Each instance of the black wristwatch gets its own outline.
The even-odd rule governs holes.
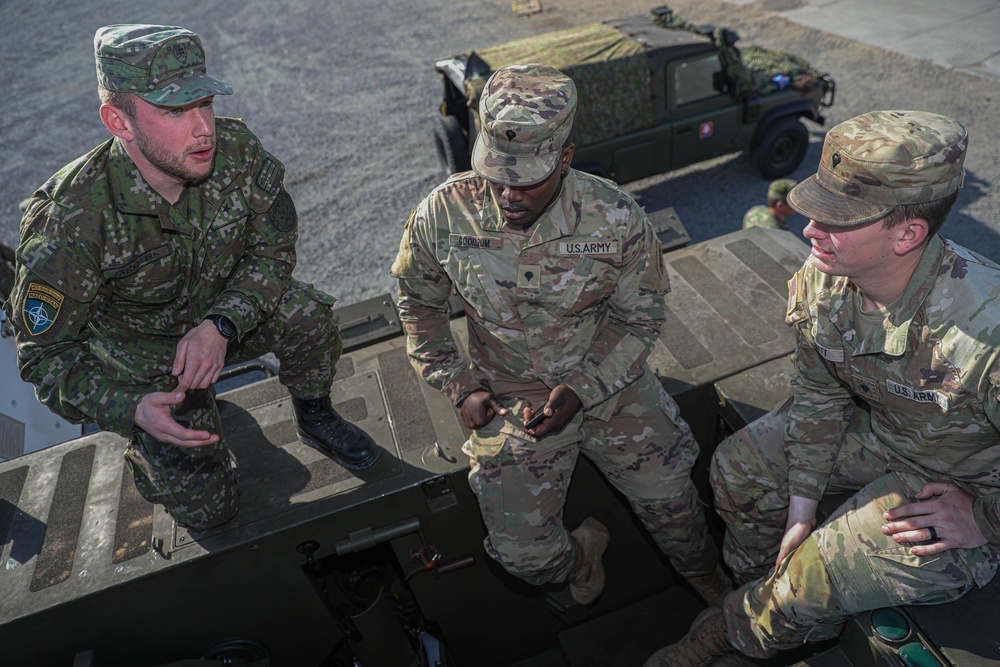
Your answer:
[[[215,314],[211,314],[205,317],[205,321],[211,321],[215,326],[218,332],[228,341],[232,341],[237,337],[238,333],[236,326],[230,319],[223,315]]]

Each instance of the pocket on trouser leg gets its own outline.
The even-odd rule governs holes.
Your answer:
[[[781,476],[784,465],[783,444],[777,440],[782,436],[777,425],[780,421],[768,415],[724,440],[713,455],[710,471],[710,479],[714,497],[714,507],[727,526],[723,549],[724,559],[740,581],[749,581],[767,574],[777,555],[787,522],[787,477]]]
[[[236,514],[239,498],[239,487],[235,459],[223,443],[195,448],[183,448],[159,442],[143,434],[129,443],[125,453],[126,461],[133,475],[137,490],[149,502],[163,505],[170,516],[180,524],[195,530],[204,530],[225,523]]]
[[[728,596],[724,602],[729,618],[727,635],[731,644],[745,654],[758,658],[769,658],[780,650],[795,648],[806,642],[816,642],[835,637],[840,633],[847,615],[833,587],[825,565],[819,555],[814,537],[810,536],[787,558],[765,578],[759,578],[745,585],[734,595]]]
[[[487,528],[491,531],[503,530],[505,525],[503,510],[503,490],[500,482],[501,472],[495,458],[483,457],[472,462],[472,468],[469,475],[470,487],[477,497],[482,517]]]
[[[500,459],[499,455],[506,441],[504,436],[498,433],[484,437],[474,434],[463,446],[462,451],[470,457],[470,468],[469,479],[470,487],[478,499],[481,514],[488,531],[502,531],[505,525],[503,509],[503,490],[501,480]]]
[[[881,531],[886,510],[915,501],[914,490],[907,487],[895,473],[876,479],[852,497],[843,512],[834,517],[817,531],[820,553],[826,564],[835,587],[847,610],[854,613],[881,607],[908,604],[940,604],[959,598],[976,585],[976,578],[986,558],[981,549],[951,549],[932,556],[913,555],[909,545],[897,543]]]

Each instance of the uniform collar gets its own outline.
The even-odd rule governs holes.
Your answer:
[[[545,242],[572,234],[579,224],[581,211],[579,207],[574,205],[578,186],[576,173],[572,168],[563,180],[561,188],[555,199],[534,224],[531,239],[532,244]],[[505,222],[498,203],[494,200],[492,190],[484,179],[483,184],[484,194],[483,213],[481,225],[484,231],[502,232]]]
[[[125,214],[155,216],[169,205],[142,177],[137,167],[125,150],[121,140],[116,137],[112,142],[109,157],[109,181],[113,200],[118,210]],[[222,199],[222,194],[235,184],[225,175],[238,173],[236,166],[223,151],[217,148],[212,172],[208,178],[197,186],[188,186],[188,197],[195,195],[189,190],[196,187],[206,209],[216,210]]]
[[[120,139],[116,137],[112,142],[109,154],[109,181],[112,198],[118,211],[126,214],[155,216],[166,203],[164,199],[144,180],[135,164],[128,155]]]
[[[862,348],[857,351],[863,353],[883,352],[892,356],[902,356],[906,351],[910,326],[923,304],[933,286],[934,278],[938,273],[944,254],[945,245],[941,237],[935,234],[929,240],[923,251],[921,258],[903,293],[895,302],[885,319],[883,328],[875,331],[873,336],[868,342],[861,342]],[[838,305],[831,313],[831,318],[843,322],[861,311],[861,296],[853,285],[848,281],[843,281],[844,291],[839,299],[833,299]]]

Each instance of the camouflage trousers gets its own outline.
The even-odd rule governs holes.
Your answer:
[[[788,506],[788,466],[784,448],[785,406],[781,406],[721,443],[712,460],[711,477],[716,509],[727,525],[723,557],[743,586],[728,596],[724,604],[728,641],[746,655],[767,659],[778,651],[838,636],[849,617],[868,610],[899,605],[938,604],[955,600],[976,586],[988,584],[996,570],[999,555],[987,545],[976,549],[952,549],[931,557],[912,556],[908,544],[897,543],[881,531],[884,511],[916,500],[915,495],[931,479],[889,463],[876,453],[872,433],[849,430],[843,440],[826,493],[852,494],[791,554],[773,568],[785,529]]]
[[[201,447],[185,448],[161,442],[143,432],[138,433],[128,444],[124,455],[140,494],[150,502],[163,505],[168,513],[180,524],[196,530],[205,530],[228,522],[236,514],[239,498],[239,486],[235,457],[227,445],[215,399],[214,388],[188,391],[184,401],[172,409],[173,418],[187,428],[218,433],[223,437],[216,444]],[[304,283],[293,280],[273,316],[237,341],[230,342],[227,352],[226,365],[247,361],[272,352],[280,362],[279,380],[293,396],[305,399],[322,397],[329,393],[342,343],[332,315],[333,298]]]
[[[631,507],[678,572],[684,576],[707,574],[721,557],[708,535],[706,518],[689,475],[699,451],[689,428],[680,416],[676,403],[668,396],[653,373],[648,371],[622,391],[615,413],[606,423],[580,413],[561,432],[536,440],[523,432],[520,418],[526,405],[543,406],[549,391],[546,387],[520,395],[499,397],[512,412],[505,418],[497,416],[488,426],[475,432],[462,449],[471,459],[470,484],[478,499],[488,534],[485,543],[487,553],[513,575],[535,585],[565,581],[576,559],[575,547],[563,522],[563,511],[569,484],[580,453],[589,458],[609,481],[628,498]]]

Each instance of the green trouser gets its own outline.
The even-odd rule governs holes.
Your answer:
[[[678,572],[685,576],[707,574],[719,560],[719,553],[708,535],[706,518],[689,475],[698,455],[698,446],[674,403],[653,373],[648,371],[622,391],[615,414],[606,422],[579,414],[560,432],[535,441],[521,429],[520,419],[525,405],[542,406],[549,395],[547,387],[517,396],[499,397],[511,411],[506,418],[498,416],[485,428],[477,430],[462,449],[471,458],[470,485],[477,496],[488,533],[485,543],[487,553],[515,576],[535,585],[565,581],[575,561],[575,550],[563,521],[564,502],[579,454],[586,456],[628,500],[633,510]]]
[[[912,556],[908,544],[897,543],[881,531],[884,511],[916,500],[915,495],[930,479],[913,471],[896,469],[864,443],[873,441],[870,433],[849,430],[842,443],[826,493],[849,491],[854,494],[777,567],[773,567],[785,529],[788,506],[788,467],[784,446],[785,406],[780,406],[722,443],[713,457],[711,473],[716,509],[727,525],[723,556],[739,581],[747,582],[724,601],[728,641],[743,653],[760,658],[772,657],[777,651],[838,636],[849,617],[868,610],[899,605],[938,604],[956,600],[975,586],[986,585],[997,570],[998,554],[987,545],[974,549],[952,549],[930,557]]]
[[[163,506],[177,522],[195,530],[204,530],[225,523],[235,515],[240,497],[235,458],[226,443],[213,389],[188,390],[184,401],[172,410],[173,417],[187,428],[221,434],[221,440],[209,446],[186,448],[161,442],[143,432],[138,432],[125,449],[125,457],[134,477],[137,489],[146,500]],[[280,364],[279,379],[294,397],[308,399],[322,397],[329,393],[342,344],[332,316],[333,299],[305,283],[292,281],[273,316],[237,341],[229,343],[226,360],[227,365],[255,359],[269,352],[274,353]]]

